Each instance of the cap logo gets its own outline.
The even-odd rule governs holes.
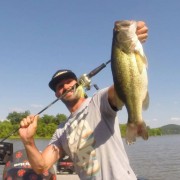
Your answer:
[[[67,73],[67,71],[62,71],[64,72],[60,72],[56,74],[53,78],[57,78],[56,77],[61,75],[65,73]]]

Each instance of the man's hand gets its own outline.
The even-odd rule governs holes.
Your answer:
[[[23,143],[27,144],[32,142],[33,138],[34,134],[35,135],[37,127],[37,122],[39,118],[39,116],[29,115],[31,116],[28,116],[21,121],[20,124],[19,134],[23,142]]]
[[[137,29],[136,33],[138,37],[138,38],[140,41],[142,43],[146,41],[148,37],[148,28],[145,23],[146,22],[140,21],[138,21],[137,24]]]

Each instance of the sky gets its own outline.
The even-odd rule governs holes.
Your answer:
[[[153,0],[149,1],[139,0],[128,0],[124,1],[118,0],[50,0],[30,0],[26,1],[22,0],[0,0],[0,120],[4,120],[12,111],[23,112],[28,110],[33,114],[37,113],[55,99],[54,93],[49,89],[48,84],[53,74],[59,69],[72,69],[79,78],[82,74],[87,73],[110,59],[114,22],[118,20],[142,20],[146,22],[149,30],[148,40],[143,45],[144,50],[148,60],[148,72],[150,103],[148,110],[143,112],[143,118],[147,125],[154,128],[169,124],[176,124],[180,125],[180,66],[180,25],[179,21],[180,13],[180,0]],[[100,89],[109,86],[113,83],[110,65],[108,64],[101,72],[91,79],[92,84],[97,84]],[[69,115],[69,113],[62,102],[58,102],[46,110],[43,114],[55,115],[59,113]],[[125,107],[123,110],[118,112],[119,123],[127,123],[127,113]],[[90,97],[97,91],[93,87],[87,93]]]

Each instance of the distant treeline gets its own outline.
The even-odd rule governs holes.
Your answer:
[[[38,121],[38,128],[36,133],[36,137],[49,138],[52,136],[55,131],[57,127],[60,123],[65,121],[67,117],[63,114],[57,114],[56,116],[44,114]],[[0,122],[0,138],[4,138],[5,137],[14,130],[18,128],[21,120],[27,116],[31,114],[30,113],[29,111],[26,111],[22,113],[15,112],[9,113],[9,114],[6,119],[7,120],[1,121]],[[16,132],[11,138],[16,137],[17,139],[18,135],[18,132]]]
[[[149,125],[148,128],[147,126],[149,136],[161,136],[162,134],[161,128],[156,128],[150,129]],[[124,137],[125,137],[126,131],[126,124],[121,124],[123,125],[120,125],[121,132],[121,136]]]
[[[63,114],[58,114],[55,116],[46,114],[41,117],[40,118],[38,122],[38,127],[36,135],[37,138],[49,138],[52,136],[56,129],[59,124],[63,122],[67,119],[67,116]],[[29,111],[26,111],[22,113],[16,112],[14,111],[7,116],[6,120],[2,121],[0,121],[0,138],[4,138],[5,137],[14,130],[18,128],[21,120],[27,116],[27,115],[31,115]],[[166,134],[176,134],[180,133],[180,126],[176,125],[170,125],[159,128],[155,128],[151,129],[152,128],[148,127],[149,136],[160,136]],[[126,126],[127,125],[124,124],[120,125],[121,133],[122,137],[125,137],[126,131]],[[18,136],[18,132],[17,132],[10,138],[17,138]]]

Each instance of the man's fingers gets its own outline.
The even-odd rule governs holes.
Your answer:
[[[138,38],[142,43],[146,41],[148,37],[148,28],[145,23],[146,22],[140,21],[137,22],[137,28],[136,33],[138,37]]]
[[[23,118],[20,123],[20,127],[26,127],[31,123],[29,117],[25,117],[27,118]]]
[[[33,124],[37,125],[37,122],[39,118],[39,115],[35,115],[34,117],[33,115]]]
[[[138,35],[143,34],[147,34],[148,32],[148,28],[145,26],[139,29],[138,28],[136,32]]]
[[[137,30],[142,29],[140,28],[146,27],[146,23],[143,21],[137,21]]]
[[[146,33],[144,34],[138,35],[138,38],[142,43],[146,41],[148,37],[148,34]]]
[[[24,117],[20,123],[20,127],[27,127],[31,124],[37,125],[37,122],[39,118],[38,114],[37,116],[31,115],[29,117],[28,115],[25,119]]]

